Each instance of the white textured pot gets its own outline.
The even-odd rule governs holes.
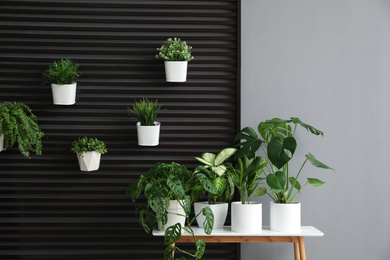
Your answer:
[[[233,232],[248,233],[258,233],[262,232],[262,203],[258,202],[249,202],[249,204],[244,204],[240,201],[236,202],[231,202],[231,229]]]
[[[203,202],[195,202],[194,205],[194,209],[195,215],[198,215],[201,210],[206,207],[210,208],[214,215],[214,229],[219,229],[223,227],[225,223],[227,217],[228,209],[228,203],[217,202],[216,204],[210,204],[209,205],[207,201]],[[196,219],[199,227],[203,227],[203,224],[205,220],[205,216],[201,213]]]
[[[165,61],[164,63],[165,65],[166,82],[185,82],[187,77],[187,71],[188,61]]]
[[[161,123],[156,121],[155,123],[154,121],[154,126],[142,126],[140,122],[137,122],[137,127],[138,145],[143,146],[157,146],[159,143],[160,127]]]
[[[100,153],[95,151],[90,151],[92,152],[81,153],[83,154],[77,153],[77,156],[81,172],[82,171],[94,171],[99,169],[100,164],[101,154]]]
[[[271,202],[270,207],[270,229],[274,231],[287,232],[300,232],[301,226],[301,202],[295,202],[288,204]]]
[[[51,84],[53,99],[53,104],[58,105],[71,105],[75,104],[77,83],[76,82],[72,84],[61,85],[55,84]]]
[[[180,203],[176,200],[170,200],[170,204],[167,211],[168,211],[168,220],[165,226],[165,228],[169,227],[176,224],[176,223],[180,223],[182,227],[185,225],[185,212],[183,208],[181,207]],[[158,221],[158,228],[159,230],[163,230],[161,221]],[[175,214],[180,214],[184,216],[179,216]]]
[[[1,134],[0,137],[0,152],[3,151],[4,147],[4,134]]]

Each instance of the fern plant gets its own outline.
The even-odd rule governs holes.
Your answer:
[[[95,151],[100,153],[103,154],[107,153],[107,149],[105,144],[103,141],[96,139],[98,138],[92,138],[85,137],[75,140],[72,144],[72,146],[71,151],[75,153],[80,153],[80,154],[92,151]]]
[[[4,134],[4,150],[13,147],[17,143],[20,153],[28,158],[31,152],[41,156],[42,150],[42,145],[41,140],[44,134],[38,126],[37,119],[28,105],[22,103],[10,102],[5,102],[0,104],[0,134]]]
[[[156,49],[160,52],[156,55],[156,58],[159,58],[164,60],[165,61],[189,61],[195,58],[191,55],[191,51],[192,47],[186,44],[186,42],[181,40],[180,38],[170,38],[165,41],[161,47]]]
[[[43,73],[43,77],[46,79],[45,83],[49,84],[51,83],[59,85],[73,84],[80,75],[78,72],[79,66],[79,64],[71,60],[67,59],[63,60],[63,59],[59,61],[54,61],[49,67],[46,72],[47,73]]]
[[[158,104],[157,100],[153,101],[148,100],[147,98],[143,98],[143,99],[137,102],[137,100],[131,109],[129,106],[127,109],[128,114],[132,117],[136,117],[143,126],[153,126],[157,116],[161,110],[162,105]]]

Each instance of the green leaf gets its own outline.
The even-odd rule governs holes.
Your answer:
[[[222,176],[223,176],[227,169],[226,166],[222,165],[218,165],[220,166],[212,167],[211,166],[211,170],[217,174],[217,175],[221,177]]]
[[[215,155],[211,153],[203,153],[202,156],[202,158],[196,157],[194,158],[196,159],[204,164],[208,166],[212,166],[216,165],[214,163],[215,159]]]
[[[318,135],[316,136],[321,135],[323,136],[324,135],[323,132],[319,130],[314,127],[307,124],[301,121],[299,118],[295,117],[291,117],[291,119],[294,124],[298,124],[300,125],[309,131],[313,134]]]
[[[293,184],[295,188],[299,191],[302,189],[300,183],[295,179],[297,178],[291,177],[290,176],[289,181],[292,186]]]
[[[226,179],[222,177],[218,177],[213,180],[213,183],[216,188],[216,193],[213,194],[218,197],[219,196],[223,193],[227,186],[227,179]]]
[[[172,174],[168,177],[166,184],[167,183],[168,186],[175,195],[176,197],[180,198],[184,198],[185,194],[184,188],[183,188],[181,180]]]
[[[316,187],[320,186],[326,183],[318,179],[312,178],[307,178],[309,184],[310,184]]]
[[[218,193],[217,192],[217,189],[213,182],[210,181],[204,174],[200,173],[199,172],[196,176],[201,184],[207,192],[214,194]]]
[[[164,253],[164,260],[174,260],[174,256],[173,251],[174,251],[176,247],[174,247],[169,245],[165,248]]]
[[[308,153],[306,156],[306,157],[312,165],[313,165],[320,168],[326,169],[330,169],[334,171],[335,171],[334,169],[317,160],[311,153]]]
[[[184,201],[183,204],[183,208],[186,215],[187,216],[189,216],[191,212],[191,197],[188,195],[186,195],[183,201]]]
[[[282,138],[278,137],[274,137],[269,143],[267,147],[267,150],[268,156],[273,165],[274,165],[279,169],[280,169],[291,159],[293,154],[294,154],[297,144],[294,137],[288,137],[283,140]],[[291,154],[291,156],[289,156],[285,150],[288,150]]]
[[[255,189],[254,192],[254,197],[257,197],[265,195],[267,192],[266,188],[262,187],[259,187]]]
[[[209,207],[206,207],[202,209],[202,213],[205,217],[204,224],[203,222],[204,232],[208,235],[210,235],[212,233],[214,225],[214,215],[212,211]]]
[[[284,190],[286,183],[286,178],[283,172],[279,171],[274,174],[270,174],[268,175],[266,180],[268,185],[274,190],[276,191],[280,191]]]
[[[259,139],[255,131],[250,127],[245,127],[238,133],[234,139],[234,141],[243,140],[243,141],[236,145],[234,146],[236,147],[240,147],[240,148],[235,154],[235,158],[242,158],[246,155],[250,158],[254,157],[256,152],[260,147],[263,141]]]
[[[214,166],[218,166],[222,164],[224,162],[230,157],[238,150],[234,148],[225,148],[216,156],[215,161],[215,162]]]
[[[196,254],[195,252],[196,259],[201,259],[204,254],[206,245],[205,240],[201,239],[200,239],[195,242],[196,248]]]
[[[166,245],[170,245],[177,242],[181,237],[181,230],[182,228],[180,223],[177,223],[173,225],[168,227],[165,229],[164,244]]]

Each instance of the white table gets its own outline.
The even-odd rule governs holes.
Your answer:
[[[300,232],[290,232],[292,233],[271,231],[268,227],[263,227],[262,233],[240,233],[231,231],[231,226],[226,226],[221,229],[214,229],[211,235],[205,234],[203,228],[195,227],[192,228],[197,239],[204,239],[206,243],[293,243],[295,260],[306,260],[304,237],[320,237],[325,234],[312,226],[302,226]],[[194,242],[192,235],[183,230],[181,238],[175,243],[190,243]],[[153,236],[164,236],[164,231],[153,230]]]

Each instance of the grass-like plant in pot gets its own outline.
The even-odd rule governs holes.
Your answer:
[[[132,108],[128,107],[127,110],[129,116],[134,117],[138,119],[137,126],[138,145],[143,146],[157,146],[159,143],[160,127],[161,123],[155,120],[162,109],[162,105],[159,105],[157,100],[153,101],[146,98],[141,99],[143,100],[136,101]]]
[[[80,168],[81,171],[94,171],[99,169],[100,165],[101,154],[107,153],[107,148],[104,142],[95,138],[89,137],[82,137],[84,138],[79,138],[74,141],[71,146],[71,152],[76,153]]]
[[[202,194],[198,192],[193,192],[194,187],[198,186],[199,184],[194,172],[189,170],[184,166],[174,162],[169,163],[157,163],[150,169],[129,185],[126,194],[135,202],[139,199],[141,195],[145,196],[147,202],[135,206],[139,216],[139,222],[148,234],[154,226],[165,231],[165,237],[164,242],[167,247],[164,255],[164,259],[173,259],[173,251],[178,250],[197,259],[201,258],[205,249],[205,244],[204,240],[195,238],[191,225],[196,218],[190,219],[191,205],[192,201],[196,200]],[[183,229],[193,235],[196,248],[196,253],[192,254],[172,245],[180,238]],[[205,215],[205,221],[204,230],[206,234],[211,234],[214,222],[212,213],[208,207],[200,213]]]
[[[188,45],[185,41],[183,41],[179,38],[170,38],[165,41],[161,47],[156,49],[160,52],[155,57],[164,60],[165,67],[166,81],[169,82],[186,82],[188,62],[195,58],[191,54],[192,47]]]
[[[44,135],[38,124],[36,116],[28,105],[23,103],[9,102],[4,102],[0,104],[0,151],[10,148],[17,144],[19,150],[22,155],[29,157],[31,152],[35,153],[37,155],[41,155],[42,151],[42,145],[41,141]]]
[[[53,97],[53,103],[57,105],[71,105],[75,104],[77,83],[76,81],[80,75],[78,71],[80,65],[73,60],[65,59],[61,59],[63,60],[55,61],[49,65],[49,67],[45,73],[42,74],[45,79],[45,83],[51,84]]]
[[[303,169],[306,163],[309,162],[314,166],[320,168],[333,170],[332,168],[319,161],[310,153],[306,154],[306,158],[295,175],[292,175],[290,171],[289,162],[292,159],[297,147],[297,143],[295,135],[298,125],[304,128],[314,135],[323,136],[323,132],[303,122],[299,118],[293,117],[288,120],[283,120],[276,118],[262,122],[258,126],[258,131],[261,137],[260,139],[257,134],[252,128],[248,127],[241,130],[235,138],[235,141],[242,140],[239,144],[240,148],[236,153],[236,157],[239,158],[246,156],[253,158],[256,152],[261,148],[266,156],[267,166],[264,170],[264,177],[261,182],[268,187],[268,193],[274,201],[271,204],[271,229],[280,231],[298,231],[300,228],[300,203],[294,201],[295,197],[309,184],[313,186],[321,186],[324,182],[316,178],[308,178],[303,186],[298,180]],[[290,219],[284,220],[282,224],[275,224],[276,220],[273,222],[273,211],[282,208],[290,208],[294,211],[299,213],[299,217],[294,218],[288,215]],[[287,226],[290,222],[295,223],[294,227],[289,230]]]
[[[194,157],[204,165],[199,166],[195,169],[196,175],[199,181],[208,195],[208,202],[198,202],[194,203],[195,215],[204,207],[210,207],[214,214],[214,227],[217,229],[223,227],[227,216],[228,206],[228,202],[234,197],[234,185],[227,173],[227,165],[226,161],[236,152],[236,148],[225,148],[217,154],[209,153],[203,153],[201,158],[199,157]],[[197,220],[199,226],[201,227],[203,222],[203,218],[200,214]]]

